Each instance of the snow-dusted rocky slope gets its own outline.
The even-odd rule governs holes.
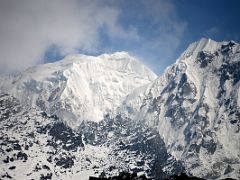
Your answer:
[[[158,179],[167,177],[171,175],[177,174],[183,170],[181,163],[176,161],[170,154],[168,154],[163,141],[160,137],[157,131],[141,124],[127,119],[122,119],[120,115],[113,119],[106,117],[102,122],[83,122],[78,129],[73,130],[54,115],[49,117],[45,112],[39,111],[35,109],[29,109],[25,107],[15,98],[7,94],[2,94],[0,98],[0,179],[15,179],[19,180],[34,179],[39,179],[43,180],[52,179],[67,180],[71,179],[78,180],[86,180],[91,176],[98,176],[104,172],[108,176],[118,175],[119,172],[127,171],[132,173],[145,174],[150,178]]]
[[[97,57],[82,55],[71,55],[58,62],[31,67],[17,76],[1,79],[0,88],[1,91],[6,92],[18,98],[22,104],[31,107],[38,108],[50,114],[56,114],[63,119],[67,119],[67,122],[72,128],[80,124],[82,120],[99,121],[103,119],[105,114],[110,114],[119,106],[126,96],[128,94],[134,89],[148,83],[152,82],[156,77],[156,75],[139,61],[125,52],[119,52],[112,54],[104,54]]]
[[[240,80],[240,45],[234,42],[218,42],[208,39],[203,39],[190,45],[184,53],[179,58],[176,63],[167,68],[163,75],[159,77],[151,84],[137,89],[131,94],[127,98],[120,109],[120,113],[126,117],[144,122],[151,127],[157,127],[160,135],[163,139],[165,143],[169,153],[179,160],[182,161],[186,169],[187,173],[200,177],[213,179],[229,177],[239,179],[240,177]]]

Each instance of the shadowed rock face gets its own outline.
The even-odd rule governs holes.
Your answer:
[[[217,55],[219,54],[217,53],[216,52],[214,56],[214,54],[209,53],[207,52],[201,51],[198,53],[197,62],[200,63],[200,67],[203,68],[207,67],[207,65],[211,63],[214,59],[214,58],[216,54]]]
[[[89,180],[100,180],[98,179],[105,180],[147,180],[150,179],[145,176],[146,175],[138,176],[137,177],[137,173],[134,173],[130,174],[132,173],[123,172],[119,173],[119,175],[118,176],[108,177],[108,178],[106,177],[104,172],[102,172],[102,174],[98,177],[89,177]]]
[[[49,135],[53,137],[53,139],[55,142],[59,140],[60,141],[61,141],[63,145],[62,148],[68,150],[76,150],[78,146],[79,147],[83,147],[82,139],[82,135],[79,133],[74,132],[71,128],[67,126],[62,122],[57,122],[51,127],[49,131]]]
[[[162,139],[159,134],[155,129],[149,128],[145,125],[141,123],[137,123],[129,119],[125,119],[118,115],[115,119],[105,118],[105,120],[99,123],[87,122],[83,123],[80,128],[84,136],[84,141],[88,144],[94,145],[95,146],[107,144],[114,146],[112,152],[113,158],[121,159],[121,163],[127,166],[130,164],[136,164],[136,166],[129,169],[131,173],[132,172],[138,173],[139,172],[143,172],[150,177],[155,178],[157,177],[162,178],[167,177],[173,174],[181,172],[183,168],[180,162],[178,162],[169,155]],[[110,171],[119,167],[108,166],[107,170]],[[166,171],[161,170],[165,167]],[[148,169],[145,169],[147,165]]]
[[[118,176],[109,177],[105,177],[105,173],[103,173],[98,177],[90,177],[89,180],[150,180],[150,179],[143,175],[138,177],[136,173],[130,174],[132,173],[122,172],[121,174],[120,172]],[[167,178],[165,179],[178,180],[204,180],[201,178],[196,177],[192,176],[189,176],[184,173],[182,173],[178,175],[174,175]]]

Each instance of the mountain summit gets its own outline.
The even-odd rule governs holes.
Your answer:
[[[232,41],[228,42],[217,42],[210,39],[203,39],[190,45],[177,60],[176,63],[167,68],[163,75],[159,77],[152,83],[144,87],[138,88],[131,94],[127,98],[120,109],[120,113],[126,117],[140,121],[157,128],[166,145],[168,152],[183,163],[187,171],[196,176],[209,179],[222,178],[229,176],[239,179],[240,159],[240,67],[240,45]]]
[[[30,107],[38,108],[50,114],[56,114],[71,126],[74,127],[81,124],[82,120],[93,121],[99,121],[103,119],[106,114],[111,114],[119,106],[126,96],[129,93],[136,88],[151,82],[156,78],[156,75],[139,61],[125,52],[118,52],[113,54],[104,54],[96,57],[83,55],[79,54],[66,56],[63,60],[53,63],[45,64],[32,67],[15,77],[11,78],[6,81],[7,85],[3,84],[1,89],[16,97],[18,97],[21,103]]]

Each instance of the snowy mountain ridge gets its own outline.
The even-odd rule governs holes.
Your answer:
[[[96,57],[83,55],[71,55],[58,62],[29,68],[18,76],[10,77],[0,80],[0,91],[11,95],[0,95],[1,121],[1,132],[2,154],[1,159],[6,163],[0,168],[16,177],[17,170],[11,170],[10,163],[17,167],[27,162],[30,168],[24,171],[24,177],[29,176],[35,178],[42,176],[54,178],[76,179],[83,176],[87,179],[89,175],[99,175],[103,170],[108,176],[115,175],[121,171],[136,172],[140,174],[144,174],[153,179],[162,179],[183,171],[188,174],[207,179],[240,178],[240,52],[240,44],[233,41],[227,42],[218,42],[205,38],[191,44],[181,55],[174,64],[168,67],[162,75],[158,77],[136,59],[123,52],[111,54],[104,54]],[[36,154],[35,161],[31,162],[26,159],[26,155],[31,160]],[[50,170],[43,169],[47,165]],[[27,144],[30,148],[25,149]]]
[[[56,114],[64,120],[68,118],[67,123],[73,127],[78,126],[82,120],[97,121],[102,120],[105,115],[114,112],[115,108],[119,106],[127,94],[131,92],[135,88],[151,82],[156,78],[155,74],[136,59],[125,52],[118,52],[113,54],[104,54],[97,57],[82,55],[69,55],[62,60],[57,62],[35,66],[28,69],[19,75],[13,78],[9,78],[6,80],[2,80],[2,91],[7,92],[15,97],[18,97],[21,103],[30,107],[36,107],[49,113],[50,114]]]

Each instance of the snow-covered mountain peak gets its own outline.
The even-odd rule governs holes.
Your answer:
[[[60,70],[65,70],[69,68],[73,68],[71,67],[75,65],[87,66],[85,67],[88,68],[94,64],[97,66],[102,67],[106,67],[107,69],[128,73],[135,73],[144,78],[151,79],[155,79],[156,75],[147,67],[141,62],[139,60],[132,56],[127,52],[116,52],[112,54],[104,54],[97,56],[90,56],[82,54],[74,54],[66,56],[64,59],[54,63],[44,64],[46,65],[39,65],[43,68],[51,69],[56,70],[56,68]],[[30,71],[34,71],[32,70],[37,67],[32,67],[28,70]]]
[[[189,46],[184,52],[182,55],[184,57],[192,56],[196,56],[200,51],[204,51],[213,52],[217,50],[221,45],[223,43],[219,43],[213,40],[205,38],[203,38],[189,45]]]
[[[240,161],[240,156],[239,152],[240,146],[239,142],[240,134],[240,92],[240,45],[234,41],[226,42],[218,42],[208,39],[203,39],[190,45],[184,53],[179,58],[177,62],[167,68],[162,76],[160,76],[152,83],[143,88],[139,88],[129,95],[120,109],[120,114],[124,115],[137,121],[142,121],[149,125],[157,128],[167,147],[170,154],[174,155],[176,159],[180,160],[185,163],[186,170],[194,175],[208,179],[217,179],[229,177],[239,177]]]
[[[136,88],[149,83],[155,80],[156,76],[153,72],[136,59],[130,56],[126,53],[121,52],[107,55],[103,55],[95,57],[78,54],[66,56],[63,60],[52,63],[40,65],[29,68],[18,76],[8,79],[8,82],[11,81],[8,85],[2,84],[2,91],[8,92],[14,96],[19,98],[22,103],[31,107],[40,107],[40,109],[46,111],[51,114],[56,114],[61,117],[71,126],[79,125],[82,120],[97,121],[102,120],[107,113],[112,113],[116,107],[120,105],[124,98],[128,94]]]
[[[101,58],[105,58],[109,59],[110,56],[112,58],[110,59],[115,59],[115,60],[119,59],[128,58],[134,58],[132,57],[131,57],[129,53],[125,51],[119,51],[121,52],[117,52],[110,54],[105,53],[101,55],[98,56]]]
[[[188,47],[182,54],[179,59],[186,59],[189,57],[195,58],[198,56],[199,52],[204,52],[213,53],[219,50],[219,51],[226,52],[230,50],[234,53],[238,51],[239,49],[239,44],[233,41],[226,41],[218,42],[213,40],[209,38],[203,38],[191,44]]]

